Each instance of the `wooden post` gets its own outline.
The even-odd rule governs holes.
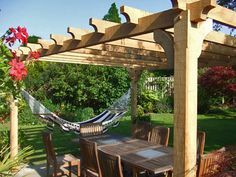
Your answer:
[[[18,152],[18,100],[14,100],[12,99],[10,103],[10,152],[11,158],[12,158],[16,156]]]
[[[141,71],[140,70],[130,69],[129,70],[129,75],[131,79],[131,116],[132,124],[135,123],[135,119],[137,116],[137,93],[138,85],[138,81],[141,75]]]
[[[200,23],[191,23],[190,18],[190,11],[183,11],[177,18],[175,21],[174,32],[175,55],[174,72],[175,70],[174,77],[174,177],[196,177],[196,152],[197,142],[196,138],[197,134],[197,80],[198,58],[200,56],[202,47],[203,41],[205,37],[212,29],[212,21],[208,20]]]

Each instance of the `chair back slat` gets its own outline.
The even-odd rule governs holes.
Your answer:
[[[211,153],[205,154],[200,156],[200,161],[198,170],[197,174],[198,173],[197,177],[208,177],[212,176],[216,173],[217,173],[222,162],[223,164],[224,160],[224,149],[220,149],[222,150],[215,151]]]
[[[47,161],[51,164],[55,164],[57,160],[56,161],[56,156],[53,145],[52,140],[52,136],[50,132],[48,132],[44,131],[42,137],[43,135],[43,140],[45,147]]]
[[[89,136],[101,135],[103,132],[103,127],[101,123],[85,123],[87,124],[82,124],[80,127],[80,134],[82,137]]]
[[[150,134],[151,124],[150,122],[140,121],[132,125],[132,138],[135,138],[143,140],[148,140],[149,134]]]
[[[104,152],[100,150],[98,150],[98,155],[99,161],[101,172],[102,177],[123,177],[123,174],[122,169],[120,156],[115,156]]]
[[[206,137],[205,132],[201,131],[198,131],[197,134],[197,155],[199,159],[201,154],[202,155],[204,153],[205,141],[205,135]]]
[[[151,132],[149,138],[149,140],[148,141],[155,144],[158,144],[166,146],[168,145],[170,130],[169,128],[160,126],[154,126],[153,128],[152,126]]]
[[[80,140],[80,148],[82,164],[82,168],[85,170],[89,170],[98,174],[100,174],[100,169],[98,160],[97,147],[97,143],[88,141],[82,138]]]

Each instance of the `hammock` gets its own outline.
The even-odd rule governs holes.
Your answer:
[[[118,99],[107,109],[98,115],[88,120],[79,122],[70,122],[61,118],[57,115],[49,110],[42,104],[34,98],[34,97],[24,90],[22,91],[22,95],[28,104],[33,114],[37,115],[45,121],[48,122],[54,123],[60,126],[61,129],[67,132],[70,131],[74,131],[75,133],[79,133],[80,131],[80,127],[82,124],[91,123],[101,123],[103,127],[103,132],[107,131],[107,128],[111,126],[115,127],[119,125],[119,120],[127,111],[128,104],[130,96],[130,88],[125,94]]]

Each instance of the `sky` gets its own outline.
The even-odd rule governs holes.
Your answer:
[[[51,33],[56,34],[67,34],[67,27],[78,27],[83,29],[94,30],[89,24],[89,18],[93,17],[97,19],[102,19],[103,17],[108,11],[112,3],[115,2],[118,8],[123,5],[129,6],[149,12],[157,12],[165,10],[171,8],[171,0],[118,0],[114,1],[108,0],[84,0],[86,1],[78,0],[13,0],[0,0],[0,34],[3,34],[9,27],[26,26],[29,35],[36,35],[48,39]],[[123,23],[125,19],[122,14],[121,16]]]

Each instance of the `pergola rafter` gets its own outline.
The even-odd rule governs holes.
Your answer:
[[[132,82],[132,92],[131,96],[132,106],[132,117],[136,116],[137,92],[137,82],[143,69],[174,69],[175,74],[174,131],[174,177],[193,177],[196,173],[196,146],[197,118],[197,70],[198,66],[213,66],[215,65],[236,66],[236,38],[217,32],[212,32],[212,20],[229,26],[236,27],[236,13],[223,7],[216,5],[215,0],[171,0],[174,8],[161,12],[155,13],[151,13],[125,6],[121,6],[121,12],[126,18],[126,22],[121,24],[95,19],[90,19],[90,25],[94,27],[94,31],[89,31],[71,27],[67,30],[70,35],[51,35],[51,40],[39,40],[39,44],[30,44],[26,47],[21,47],[17,54],[25,58],[31,50],[37,50],[41,52],[40,60],[45,61],[112,66],[124,67],[128,68]]]

